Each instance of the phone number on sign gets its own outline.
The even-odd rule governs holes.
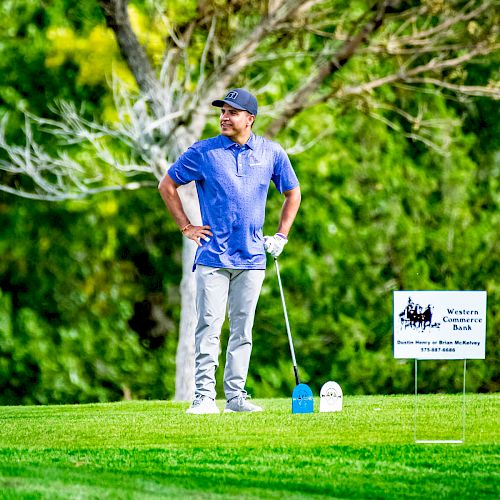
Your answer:
[[[455,348],[449,347],[451,348],[445,348],[433,347],[429,348],[423,347],[422,349],[421,347],[421,352],[455,352]]]

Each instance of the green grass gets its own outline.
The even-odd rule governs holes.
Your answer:
[[[183,413],[188,404],[169,402],[128,402],[108,404],[32,407],[0,407],[0,498],[183,498],[189,496],[193,498],[471,498],[500,498],[499,415],[499,395],[468,395],[466,400],[467,426],[465,443],[460,445],[414,444],[414,398],[410,396],[371,396],[345,397],[343,412],[291,415],[291,399],[255,400],[266,409],[262,414],[237,414],[194,416]],[[461,436],[461,396],[419,395],[418,430],[420,438],[452,439]]]

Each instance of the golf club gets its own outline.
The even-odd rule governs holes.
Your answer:
[[[292,359],[296,385],[300,385],[300,382],[297,365],[293,343],[286,306],[283,289],[280,274],[279,266],[277,258],[274,258],[278,280],[280,292],[283,308],[284,313],[285,323],[290,349]]]
[[[300,382],[295,354],[291,332],[287,311],[281,279],[278,261],[276,257],[274,259],[284,314],[286,328],[289,344],[292,359],[296,385],[292,395],[292,413],[312,413],[314,402],[312,392],[309,386]]]

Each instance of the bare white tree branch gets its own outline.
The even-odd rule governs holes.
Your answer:
[[[420,84],[429,85],[446,89],[463,95],[488,97],[496,100],[500,99],[500,83],[497,82],[491,86],[476,86],[456,84],[434,78],[411,78],[404,80],[408,83],[413,84]]]
[[[396,106],[378,102],[374,99],[368,97],[367,100],[369,110],[368,115],[376,120],[380,121],[406,138],[416,142],[421,142],[442,156],[449,156],[452,142],[452,133],[453,129],[460,125],[460,121],[456,119],[435,119],[423,118],[426,113],[425,104],[419,106],[418,114],[415,116]],[[401,124],[388,118],[386,113],[378,113],[377,110],[388,111],[400,116],[410,125],[411,131],[407,132]]]
[[[498,49],[500,44],[491,45],[479,44],[468,52],[460,56],[453,58],[440,60],[436,58],[425,64],[410,69],[402,68],[399,72],[364,83],[359,85],[342,88],[329,97],[340,98],[352,95],[358,95],[369,92],[380,86],[408,80],[418,75],[429,72],[430,73],[437,72],[441,70],[459,66],[464,63],[470,61],[480,55],[486,55]],[[326,98],[320,98],[315,103],[324,101]],[[491,95],[490,91],[486,86],[486,94]]]
[[[415,32],[410,35],[399,38],[398,43],[401,44],[409,44],[414,45],[419,43],[422,44],[429,44],[428,40],[431,39],[437,35],[447,32],[451,27],[459,23],[471,20],[477,17],[488,9],[492,7],[492,1],[488,0],[484,0],[474,9],[470,11],[467,10],[477,2],[473,1],[468,2],[457,15],[445,18],[440,24],[432,28]]]

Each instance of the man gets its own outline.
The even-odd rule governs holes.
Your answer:
[[[223,100],[214,100],[211,105],[221,108],[220,121],[220,135],[194,144],[173,164],[159,185],[161,196],[184,236],[196,242],[198,246],[193,269],[196,273],[197,294],[196,299],[198,320],[195,335],[195,398],[187,412],[193,414],[219,413],[216,403],[215,374],[218,363],[221,330],[227,305],[230,327],[224,375],[224,389],[227,402],[224,412],[248,412],[263,411],[260,407],[248,401],[245,387],[252,346],[252,330],[256,306],[264,277],[266,264],[265,249],[276,259],[281,253],[300,204],[300,190],[298,181],[286,153],[278,144],[253,134],[252,127],[258,111],[257,101],[253,95],[244,89],[237,88],[230,91]],[[263,236],[262,232],[268,188],[271,180],[285,197],[277,233],[273,236]],[[195,180],[202,216],[202,227],[191,224],[183,209],[177,187]]]

